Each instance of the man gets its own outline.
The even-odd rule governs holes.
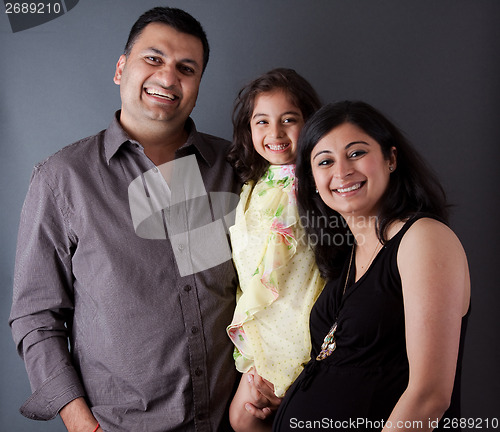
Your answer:
[[[124,54],[118,59],[114,82],[120,86],[122,105],[107,130],[68,146],[35,167],[21,217],[10,323],[18,350],[25,362],[33,392],[20,411],[29,418],[49,420],[59,413],[69,431],[214,431],[227,429],[227,407],[236,379],[231,343],[224,330],[233,315],[236,280],[234,269],[227,253],[227,239],[221,221],[232,208],[208,204],[208,197],[238,192],[232,169],[225,161],[227,141],[197,132],[189,116],[196,102],[200,81],[209,57],[209,45],[200,23],[181,9],[154,8],[140,17],[131,30]]]

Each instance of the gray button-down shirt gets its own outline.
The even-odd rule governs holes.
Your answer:
[[[141,146],[128,138],[115,117],[107,130],[66,147],[35,167],[21,217],[14,283],[14,294],[10,322],[19,353],[25,361],[33,393],[20,410],[26,417],[37,419],[52,419],[64,405],[80,395],[86,397],[95,416],[105,431],[218,431],[227,428],[227,407],[236,378],[231,342],[224,331],[234,311],[236,278],[233,266],[226,253],[228,247],[226,235],[220,236],[221,222],[234,206],[234,202],[223,209],[205,200],[212,193],[237,193],[238,187],[232,169],[225,160],[228,141],[197,132],[192,121],[188,121],[190,134],[187,143],[176,152],[176,159],[197,162],[191,171],[176,170],[152,180],[158,170],[145,155]],[[172,184],[184,185],[183,199]],[[171,195],[163,203],[158,188]],[[196,179],[192,181],[187,176],[192,170]],[[192,184],[198,192],[189,192]]]

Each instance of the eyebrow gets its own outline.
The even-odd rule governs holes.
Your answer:
[[[164,57],[168,57],[163,51],[157,48],[153,47],[150,47],[146,49],[142,52],[145,53],[152,52],[160,56]],[[199,65],[197,61],[193,59],[189,58],[184,58],[179,61],[179,63],[187,63],[199,67]]]
[[[279,116],[293,115],[297,115],[297,116],[301,115],[301,113],[297,111],[288,111],[283,113]],[[257,113],[252,116],[252,119],[257,118],[255,117],[269,116],[269,114],[263,113]]]
[[[369,146],[370,146],[370,144],[364,141],[353,141],[345,146],[345,150],[347,150],[354,145],[359,144],[363,144]],[[313,160],[319,155],[327,153],[327,154],[331,153],[331,151],[326,149],[327,150],[323,150],[317,153],[316,154],[313,158]]]

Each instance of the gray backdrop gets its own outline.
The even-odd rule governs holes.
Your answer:
[[[496,224],[499,205],[498,134],[500,89],[500,0],[191,0],[163,2],[159,0],[80,0],[76,6],[61,17],[31,29],[12,33],[7,14],[0,15],[0,77],[1,178],[0,343],[0,429],[12,431],[65,431],[60,420],[44,423],[25,420],[17,410],[31,392],[22,362],[17,356],[7,323],[11,301],[15,246],[19,215],[33,165],[69,143],[107,127],[113,113],[119,106],[119,88],[112,83],[115,66],[133,22],[145,10],[162,3],[183,8],[199,19],[206,29],[212,48],[212,54],[193,116],[200,130],[231,138],[230,113],[237,90],[250,79],[274,67],[292,67],[312,82],[325,102],[341,99],[363,99],[383,110],[402,128],[436,170],[444,184],[454,208],[452,226],[461,239],[469,257],[473,284],[472,303],[473,307],[466,344],[463,384],[463,413],[466,418],[500,417],[500,354],[498,309],[500,297],[496,275],[499,252],[499,231]]]

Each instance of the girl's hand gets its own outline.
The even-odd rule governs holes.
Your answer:
[[[245,404],[245,409],[251,414],[260,419],[267,419],[271,414],[277,410],[282,400],[274,394],[274,387],[271,383],[260,376],[253,369],[251,372],[244,374],[244,379],[247,379],[250,389],[251,400]]]

